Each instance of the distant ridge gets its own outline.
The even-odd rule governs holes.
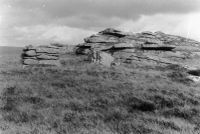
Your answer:
[[[22,47],[6,46],[0,46],[0,56],[3,57],[1,56],[12,55],[21,54],[22,50]]]

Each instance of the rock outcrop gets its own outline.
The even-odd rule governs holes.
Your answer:
[[[87,55],[90,61],[98,64],[102,64],[106,66],[112,66],[132,64],[142,66],[152,66],[150,67],[158,66],[177,65],[182,67],[190,71],[200,70],[200,42],[190,39],[178,36],[166,34],[161,32],[153,32],[147,31],[139,33],[134,33],[124,32],[110,28],[105,30],[84,39],[84,43],[78,44],[75,48],[71,46],[64,46],[59,44],[55,44],[47,46],[40,46],[36,47],[32,46],[28,46],[24,48],[22,56],[22,61],[24,65],[54,65],[59,66],[60,62],[59,60],[61,55],[65,53],[74,52],[78,55]],[[200,76],[195,76],[191,74],[193,79],[200,80]]]
[[[190,39],[178,36],[166,34],[161,32],[151,32],[147,31],[140,33],[128,33],[109,28],[103,31],[102,31],[97,34],[84,39],[85,43],[79,44],[76,47],[76,54],[81,54],[88,55],[90,61],[107,66],[110,66],[124,64],[135,64],[143,66],[143,65],[147,65],[152,67],[155,66],[178,65],[187,69],[188,70],[196,70],[200,69],[200,42]],[[190,77],[195,77],[195,81],[197,77],[200,79],[200,76],[192,76]]]
[[[105,55],[111,55],[115,60],[109,60],[111,66],[114,61],[119,61],[122,63],[129,63],[134,62],[145,63],[153,65],[161,64],[165,65],[172,64],[177,64],[183,66],[192,67],[190,68],[200,67],[200,43],[191,39],[184,38],[179,36],[171,35],[160,32],[155,32],[155,33],[147,31],[140,33],[135,33],[137,34],[123,32],[110,28],[84,39],[85,43],[80,44],[76,46],[76,53],[79,54],[89,55],[91,60],[93,57],[93,61],[105,63],[104,58],[106,61]],[[102,54],[106,52],[108,54]],[[110,59],[112,58],[107,58]]]
[[[68,46],[57,44],[50,44],[52,45],[44,46],[34,46],[30,45],[25,47],[23,50],[22,57],[22,61],[23,65],[47,65],[60,66],[60,62],[59,60],[61,55],[66,53],[73,52],[73,46]]]

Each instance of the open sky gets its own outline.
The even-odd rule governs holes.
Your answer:
[[[53,42],[75,44],[83,42],[83,38],[109,27],[115,28],[130,32],[151,31],[162,31],[166,33],[179,35],[191,38],[200,41],[200,0],[0,0],[0,46],[23,46],[31,44],[38,45],[47,44]]]

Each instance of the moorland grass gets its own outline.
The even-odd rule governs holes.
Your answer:
[[[199,133],[200,123],[200,98],[199,85],[187,80],[185,71],[175,66],[159,67],[154,68],[147,66],[141,67],[137,65],[126,67],[115,67],[109,68],[94,64],[90,64],[80,56],[66,55],[67,58],[63,58],[62,62],[62,67],[28,67],[24,68],[15,60],[7,62],[1,66],[1,104],[0,110],[1,114],[0,123],[0,128],[3,133],[58,134],[107,134],[143,134],[147,133],[158,134],[195,134]]]

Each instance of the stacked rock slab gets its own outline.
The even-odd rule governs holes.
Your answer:
[[[23,65],[48,65],[59,66],[60,64],[59,59],[61,54],[64,54],[66,51],[66,47],[62,45],[54,44],[46,46],[33,46],[31,45],[27,46],[23,49],[22,60]]]
[[[115,62],[126,63],[133,63],[153,65],[162,65],[177,64],[185,67],[192,68],[200,68],[200,43],[191,39],[184,38],[179,36],[171,35],[160,32],[151,32],[147,31],[139,33],[130,33],[124,32],[110,28],[107,29],[89,37],[84,39],[85,43],[79,44],[76,47],[76,54],[80,54],[89,55],[89,59],[98,63],[103,64],[109,62],[110,65],[117,63]],[[108,59],[112,59],[114,60],[102,61]],[[111,55],[114,58],[110,58]]]

